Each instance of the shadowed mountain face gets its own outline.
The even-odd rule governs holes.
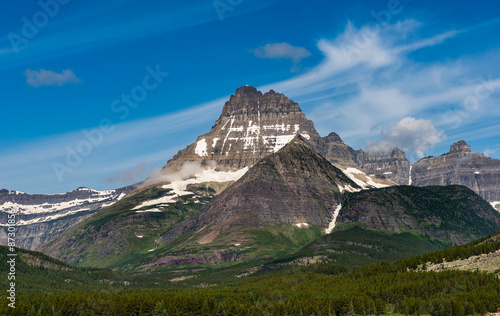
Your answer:
[[[418,186],[437,185],[447,185],[454,184],[463,185],[473,190],[486,200],[490,202],[500,201],[500,160],[486,157],[483,154],[471,152],[470,146],[464,141],[459,141],[451,146],[449,152],[438,157],[430,157],[422,159],[413,165],[411,173],[412,185]]]
[[[269,225],[298,224],[304,223],[324,228],[328,227],[334,210],[337,206],[340,199],[340,194],[345,188],[358,189],[360,188],[339,170],[312,149],[300,135],[299,135],[279,151],[261,160],[256,164],[239,180],[215,199],[200,215],[198,225],[199,229],[208,224],[216,225],[217,229],[224,230],[245,218],[246,225],[256,226]]]
[[[401,186],[372,190],[362,191],[347,195],[337,220],[337,225],[342,226],[349,223],[360,223],[371,229],[381,229],[395,231],[416,231],[437,239],[458,245],[489,234],[496,233],[500,228],[500,214],[493,209],[491,205],[471,190],[465,187],[456,185],[449,186],[432,186],[419,188],[410,186]]]

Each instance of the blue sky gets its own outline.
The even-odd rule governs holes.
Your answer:
[[[490,1],[476,4],[466,1],[359,1],[355,3],[331,1],[227,0],[205,1],[106,1],[44,0],[28,2],[8,2],[0,13],[0,78],[2,113],[0,148],[0,187],[32,193],[60,193],[84,186],[100,189],[116,188],[142,180],[153,170],[163,166],[174,154],[211,128],[227,98],[239,86],[250,84],[265,92],[271,89],[285,94],[296,101],[323,136],[335,130],[351,147],[378,150],[396,145],[404,149],[411,160],[447,152],[451,143],[464,138],[473,150],[500,159],[500,4]],[[77,158],[71,153],[80,151]]]

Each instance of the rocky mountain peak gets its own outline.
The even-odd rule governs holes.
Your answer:
[[[247,85],[237,89],[234,95],[231,96],[224,106],[221,117],[244,115],[274,113],[284,114],[301,112],[299,105],[286,97],[285,95],[278,93],[273,90],[263,94],[254,87]]]
[[[307,140],[319,140],[320,136],[315,129],[312,121],[308,120],[300,109],[299,105],[285,96],[272,90],[264,94],[253,87],[248,85],[238,88],[225,104],[219,118],[209,132],[198,137],[195,143],[182,150],[169,161],[164,169],[179,170],[186,161],[199,163],[203,166],[216,164],[218,171],[235,171],[251,166],[259,160],[268,155],[276,152],[299,134]]]
[[[325,141],[330,142],[328,143],[335,142],[340,143],[344,143],[341,138],[337,133],[333,132],[332,132],[325,137],[324,136]]]
[[[450,146],[450,153],[461,152],[471,152],[471,147],[463,140],[461,140],[455,143]]]

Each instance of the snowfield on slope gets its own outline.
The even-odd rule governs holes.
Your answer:
[[[179,196],[181,196],[193,194],[194,193],[186,190],[188,185],[193,184],[198,184],[210,182],[223,182],[236,181],[244,175],[248,171],[248,167],[232,172],[227,172],[217,171],[213,168],[204,169],[201,171],[193,175],[193,177],[183,180],[174,181],[161,187],[165,189],[171,189],[170,194],[159,198],[146,201],[136,206],[131,210],[137,210],[144,207],[162,204],[169,204],[176,203]]]

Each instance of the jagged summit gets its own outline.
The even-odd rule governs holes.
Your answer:
[[[209,132],[198,137],[196,142],[177,153],[166,165],[164,169],[179,170],[186,161],[195,162],[205,165],[216,164],[218,171],[234,171],[249,167],[265,156],[276,152],[293,139],[299,133],[306,139],[316,140],[320,139],[312,121],[308,120],[300,109],[299,105],[283,95],[272,90],[264,94],[251,86],[244,86],[237,89],[224,106],[220,117]]]
[[[325,141],[329,142],[333,142],[344,143],[340,136],[337,133],[333,132],[332,132],[325,137],[324,136]]]
[[[455,143],[450,146],[450,152],[448,153],[463,152],[471,152],[471,146],[467,144],[464,140],[461,140]]]
[[[285,114],[298,112],[302,112],[298,104],[289,99],[284,95],[271,90],[264,94],[251,86],[247,85],[239,88],[236,91],[225,104],[220,118],[230,116],[249,115],[254,114],[254,115],[275,113],[276,114]]]

